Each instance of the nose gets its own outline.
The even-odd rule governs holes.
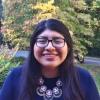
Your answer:
[[[45,49],[49,49],[50,50],[55,49],[55,48],[52,43],[52,41],[49,41],[47,47],[46,45]]]

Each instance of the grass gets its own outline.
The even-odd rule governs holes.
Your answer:
[[[90,72],[94,79],[96,84],[100,94],[100,66],[95,65],[91,64],[81,64],[81,66]]]

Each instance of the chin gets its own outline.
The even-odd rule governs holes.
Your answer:
[[[58,65],[50,64],[49,64],[42,65],[46,68],[57,68]]]

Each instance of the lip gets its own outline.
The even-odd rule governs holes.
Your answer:
[[[51,54],[47,53],[42,55],[45,57],[47,58],[45,59],[51,60],[55,60],[55,58],[56,58],[58,54]]]
[[[48,53],[44,53],[43,56],[57,56],[59,54],[54,54]]]
[[[47,55],[47,54],[43,56],[47,57],[51,57],[49,58],[54,57],[58,55],[49,55],[51,54]]]

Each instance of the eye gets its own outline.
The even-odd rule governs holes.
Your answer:
[[[57,39],[54,39],[54,41],[56,44],[63,43],[64,43],[64,39],[59,38],[55,38]]]
[[[45,44],[47,41],[47,39],[42,38],[38,38],[36,42],[40,43],[41,44]]]

